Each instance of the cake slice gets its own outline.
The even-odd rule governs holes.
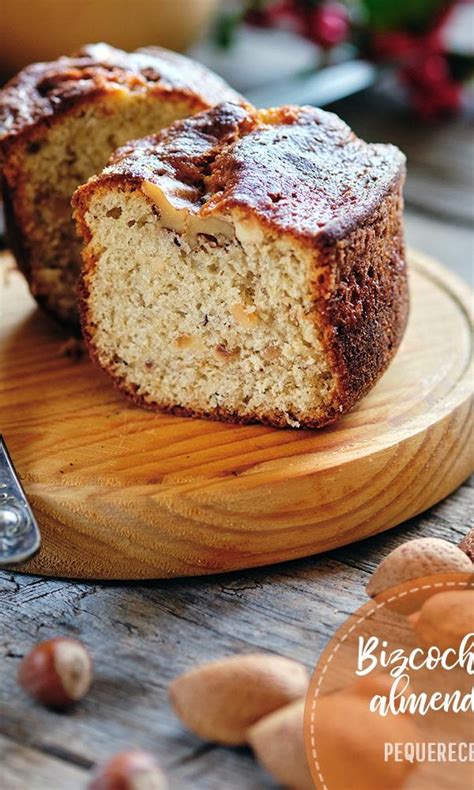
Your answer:
[[[184,414],[243,422],[260,421],[277,426],[323,426],[350,409],[375,383],[394,356],[407,323],[408,299],[402,227],[403,155],[392,145],[369,145],[357,138],[339,117],[312,107],[288,107],[258,112],[237,104],[225,103],[120,149],[102,173],[77,190],[73,199],[78,228],[85,241],[80,303],[84,335],[94,357],[120,388],[139,405]]]
[[[74,189],[103,168],[112,152],[129,139],[154,132],[176,120],[193,114],[224,100],[240,98],[221,79],[203,67],[178,54],[157,48],[149,48],[131,54],[101,44],[86,46],[77,56],[59,58],[56,62],[34,64],[26,68],[0,91],[0,166],[10,244],[38,302],[63,323],[77,324],[76,286],[80,260],[80,246],[72,224],[70,201]]]

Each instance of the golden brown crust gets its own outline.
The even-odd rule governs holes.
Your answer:
[[[329,240],[321,247],[318,260],[325,266],[324,273],[319,273],[314,285],[315,303],[323,332],[326,349],[338,378],[339,409],[344,412],[371,389],[389,365],[403,337],[408,317],[409,304],[402,217],[403,213],[402,181],[400,181],[367,220],[345,238],[334,243]]]
[[[336,116],[311,108],[288,108],[260,113],[241,106],[226,104],[174,125],[169,129],[119,149],[101,176],[93,178],[76,192],[73,201],[78,228],[86,240],[90,240],[85,215],[90,195],[97,189],[115,186],[126,189],[139,189],[144,181],[157,185],[173,205],[204,216],[224,216],[236,211],[241,218],[254,220],[275,234],[285,234],[312,252],[314,269],[311,283],[314,300],[314,315],[336,383],[333,399],[324,412],[303,416],[270,412],[245,416],[220,408],[204,411],[150,402],[129,383],[119,379],[103,365],[121,391],[139,405],[184,414],[241,422],[258,421],[287,428],[289,419],[307,428],[320,427],[337,419],[374,385],[393,357],[403,335],[408,315],[408,295],[402,221],[403,204],[404,156],[393,146],[371,146],[358,139]],[[89,320],[87,285],[83,277],[80,305],[85,338],[93,355],[99,361]],[[95,262],[85,256],[85,274],[93,270]]]
[[[204,67],[179,54],[157,47],[151,47],[129,53],[111,47],[105,44],[95,44],[86,46],[75,55],[47,63],[37,63],[26,67],[0,91],[0,149],[21,136],[31,133],[36,125],[42,124],[66,111],[79,102],[109,94],[121,88],[134,92],[146,92],[152,95],[164,95],[177,101],[187,98],[197,109],[204,109],[224,100],[239,101],[240,97],[224,81]]]
[[[253,215],[277,232],[289,234],[312,246],[324,247],[328,243],[344,237],[367,219],[384,199],[404,178],[405,156],[393,145],[368,144],[358,138],[338,116],[313,107],[287,107],[259,112],[243,104],[222,103],[208,111],[176,123],[169,128],[118,149],[99,178],[102,183],[109,177],[118,175],[147,181],[158,186],[178,208],[184,207],[203,216],[220,215],[236,210]]]
[[[81,331],[77,316],[59,316],[57,310],[52,309],[49,299],[42,293],[37,292],[31,269],[29,253],[24,243],[25,235],[18,221],[18,214],[13,209],[13,204],[10,187],[4,178],[1,192],[2,196],[7,244],[14,256],[17,266],[28,282],[30,290],[42,311],[58,322],[59,317],[61,325],[67,328],[73,335],[81,336]]]
[[[80,112],[83,105],[102,105],[107,98],[112,104],[116,96],[120,107],[120,91],[162,99],[177,108],[177,116],[188,110],[191,114],[207,108],[224,99],[239,101],[240,97],[222,80],[204,67],[176,53],[153,46],[130,54],[99,43],[87,46],[73,57],[62,57],[53,62],[33,64],[25,68],[0,91],[0,162],[2,189],[5,200],[9,243],[37,301],[45,311],[73,330],[79,330],[73,295],[80,258],[78,242],[71,224],[70,235],[61,248],[66,265],[61,267],[54,265],[63,291],[71,295],[66,302],[61,302],[46,280],[38,281],[37,272],[49,265],[42,254],[36,256],[31,238],[31,217],[26,205],[23,174],[25,158],[39,149],[51,125],[65,122],[68,117]],[[59,211],[67,212],[68,204],[66,195]]]

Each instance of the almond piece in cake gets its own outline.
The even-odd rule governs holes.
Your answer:
[[[335,115],[310,107],[257,111],[232,103],[225,103],[120,149],[102,173],[77,190],[73,199],[77,224],[84,241],[81,308],[83,331],[92,354],[117,385],[139,405],[173,412],[243,422],[260,421],[277,426],[322,427],[348,410],[375,384],[393,357],[403,335],[409,309],[402,224],[403,155],[394,146],[365,144]]]

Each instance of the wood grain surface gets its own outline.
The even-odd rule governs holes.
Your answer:
[[[224,749],[203,743],[182,729],[168,706],[166,687],[171,678],[201,662],[241,652],[265,650],[300,660],[311,670],[326,643],[350,613],[367,600],[364,589],[372,570],[394,547],[411,538],[432,535],[458,542],[473,525],[473,482],[467,482],[445,500],[402,525],[377,536],[317,556],[262,568],[214,576],[128,584],[67,581],[0,571],[0,767],[2,790],[86,790],[91,766],[125,747],[140,746],[157,754],[166,770],[172,790],[275,790],[276,786],[246,750]],[[334,109],[362,135],[375,141],[396,141],[408,155],[407,209],[406,213],[407,239],[414,245],[434,255],[467,281],[472,280],[474,236],[468,215],[472,212],[473,133],[467,117],[435,125],[418,122],[403,109],[367,92],[338,103]],[[15,675],[21,658],[36,642],[57,635],[72,635],[86,642],[95,659],[95,682],[85,702],[67,715],[51,712],[30,701],[18,688]]]
[[[4,289],[6,316],[3,327],[0,424],[41,526],[44,541],[39,555],[22,568],[30,572],[82,578],[151,578],[209,573],[266,564],[308,555],[363,538],[402,522],[434,504],[455,489],[470,474],[474,458],[468,440],[472,382],[469,295],[453,275],[419,254],[410,254],[412,307],[409,328],[396,360],[372,393],[336,425],[320,431],[279,430],[261,426],[239,426],[149,413],[124,401],[86,357],[71,360],[65,337],[36,310],[20,276],[9,265]]]
[[[77,583],[0,571],[0,747],[1,772],[6,765],[4,790],[85,790],[91,767],[127,746],[149,749],[158,756],[167,773],[171,790],[275,790],[277,786],[244,749],[227,749],[204,743],[183,729],[171,710],[167,696],[167,685],[176,675],[206,661],[243,652],[268,651],[302,661],[311,672],[324,646],[347,617],[368,600],[364,588],[374,568],[394,547],[412,538],[433,535],[458,543],[472,525],[472,488],[467,484],[437,506],[389,532],[328,553],[275,566],[208,577],[135,583]],[[95,680],[91,690],[81,704],[66,714],[47,710],[29,700],[15,682],[20,659],[37,641],[59,635],[78,637],[88,646],[95,663]]]

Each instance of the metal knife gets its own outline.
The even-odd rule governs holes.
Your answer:
[[[326,67],[316,72],[304,75],[298,75],[246,91],[246,97],[257,107],[263,107],[290,104],[312,104],[318,106],[324,106],[367,88],[374,84],[379,76],[379,68],[368,62],[360,60],[351,60]]]
[[[15,470],[4,440],[0,435],[0,566],[23,562],[34,554],[39,548],[41,540],[39,529],[32,511]]]

